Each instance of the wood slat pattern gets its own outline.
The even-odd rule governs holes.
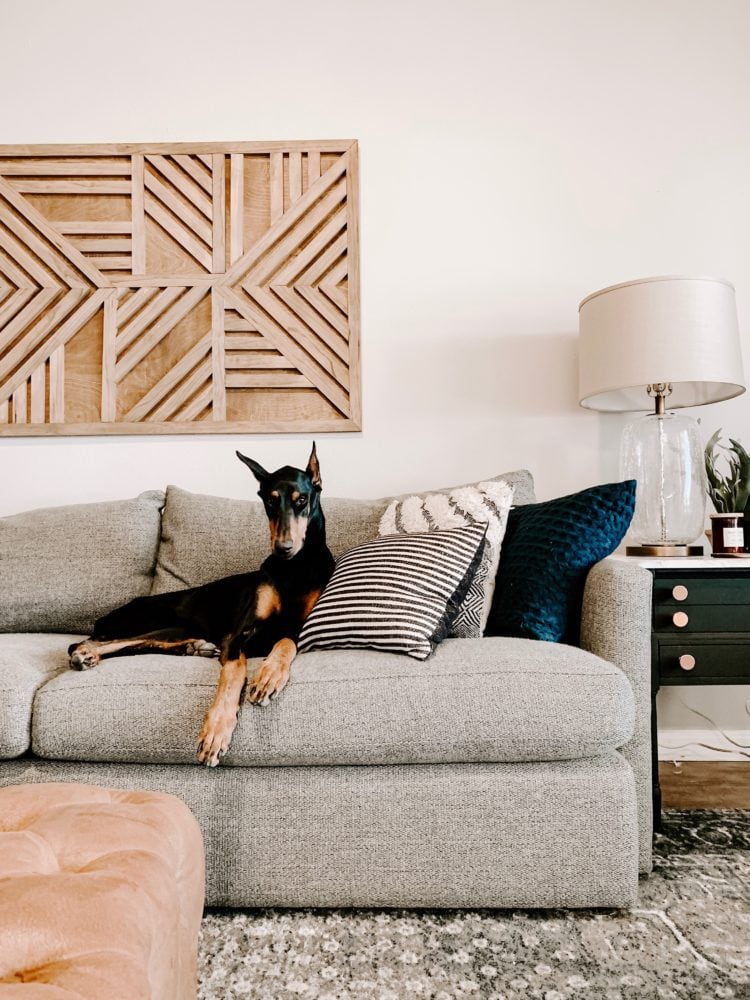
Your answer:
[[[357,144],[353,140],[309,142],[0,146],[0,435],[336,431],[360,429]]]

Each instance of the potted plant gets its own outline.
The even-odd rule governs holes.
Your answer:
[[[750,456],[739,442],[730,438],[728,447],[720,443],[721,428],[709,440],[705,449],[705,465],[708,484],[708,494],[716,511],[712,518],[712,554],[738,556],[746,553],[748,548],[746,534],[750,517]],[[716,466],[722,457],[725,461],[728,471],[723,475]]]

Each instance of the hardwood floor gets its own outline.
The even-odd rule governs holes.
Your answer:
[[[689,809],[694,808],[718,809],[727,808],[750,808],[750,762],[693,761],[673,762],[661,761],[659,768],[663,808]]]

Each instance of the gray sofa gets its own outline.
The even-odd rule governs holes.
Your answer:
[[[87,673],[68,670],[66,647],[89,630],[95,617],[133,596],[191,585],[258,566],[267,553],[267,527],[260,503],[199,496],[173,487],[126,501],[42,510],[0,519],[0,784],[71,781],[174,792],[190,806],[203,828],[207,858],[207,903],[221,906],[622,907],[634,901],[638,879],[651,865],[649,573],[613,559],[596,565],[586,581],[581,648],[516,639],[446,640],[426,663],[378,652],[313,652],[298,657],[284,695],[266,707],[245,706],[228,756],[212,771],[195,764],[195,739],[213,692],[219,666],[215,660],[154,655],[113,658]],[[324,497],[329,543],[335,555],[375,534],[387,501],[335,501]],[[515,483],[517,503],[533,500],[533,483],[528,472],[505,474]]]

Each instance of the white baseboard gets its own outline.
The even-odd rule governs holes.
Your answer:
[[[723,732],[713,729],[690,729],[682,730],[671,729],[660,731],[658,735],[658,755],[660,760],[668,761],[713,760],[745,762],[750,764],[750,733],[747,729],[734,731],[729,729]]]

